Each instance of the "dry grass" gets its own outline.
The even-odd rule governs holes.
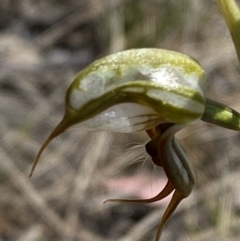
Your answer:
[[[157,188],[161,189],[164,176],[159,168],[155,172],[149,159],[142,168],[142,163],[128,165],[135,159],[143,157],[144,147],[127,149],[135,143],[145,143],[148,137],[143,133],[129,134],[89,133],[78,130],[67,133],[56,139],[46,150],[32,179],[28,178],[31,165],[40,146],[63,114],[64,95],[68,85],[75,74],[94,59],[105,54],[133,47],[162,47],[186,53],[194,57],[203,65],[209,76],[209,85],[208,96],[240,110],[240,98],[239,66],[229,34],[215,1],[203,0],[184,0],[180,1],[168,0],[125,0],[57,1],[50,0],[36,1],[23,0],[19,2],[3,0],[0,4],[0,132],[1,136],[0,157],[0,241],[31,241],[80,240],[91,241],[102,240],[141,241],[154,239],[156,229],[166,204],[158,205],[109,204],[103,205],[102,201],[108,197],[132,195],[123,188],[116,189],[114,180],[125,181],[134,191],[133,196],[139,197],[146,195],[145,188],[154,193],[154,183],[158,182]],[[197,185],[192,195],[182,203],[168,224],[163,234],[162,240],[221,241],[234,241],[240,239],[240,185],[239,134],[202,123],[198,123],[185,129],[178,135],[192,160],[196,175]],[[139,186],[139,179],[148,180],[149,187]],[[114,184],[110,190],[108,183]]]

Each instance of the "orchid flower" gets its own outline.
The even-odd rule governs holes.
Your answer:
[[[62,120],[52,132],[40,149],[38,153],[30,174],[32,176],[41,155],[44,150],[53,139],[70,128],[77,125],[83,129],[93,131],[106,131],[127,133],[131,132],[146,131],[151,140],[146,145],[146,150],[155,165],[162,167],[168,179],[166,186],[154,198],[139,200],[109,199],[104,202],[133,202],[148,203],[158,201],[174,192],[171,200],[165,212],[159,225],[155,241],[159,240],[164,226],[180,202],[185,198],[189,196],[195,185],[194,175],[189,159],[175,136],[179,130],[200,120],[233,130],[240,131],[240,114],[231,108],[205,97],[207,80],[206,74],[198,62],[186,55],[168,50],[147,48],[127,50],[107,56],[94,62],[84,69],[77,75],[67,91],[65,101],[65,114]],[[233,0],[218,0],[219,4],[230,29],[239,57],[240,55],[240,35],[239,28],[240,11]]]

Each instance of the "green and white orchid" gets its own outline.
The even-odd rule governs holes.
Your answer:
[[[83,70],[77,75],[67,91],[65,102],[65,114],[62,120],[53,131],[40,149],[33,166],[30,176],[32,175],[42,153],[51,140],[75,125],[87,130],[97,131],[101,130],[125,133],[129,132],[146,131],[151,139],[146,145],[146,150],[155,164],[162,167],[168,179],[166,186],[158,195],[150,199],[138,200],[112,199],[106,200],[106,202],[118,201],[123,202],[137,202],[148,203],[157,201],[164,198],[174,191],[173,196],[160,223],[156,237],[156,241],[160,238],[163,227],[180,202],[192,192],[194,185],[194,175],[188,158],[175,136],[176,132],[187,126],[200,120],[214,124],[228,129],[240,131],[240,114],[228,107],[205,97],[207,78],[203,69],[195,60],[183,54],[161,49],[133,49],[120,52],[97,60]],[[240,15],[233,5],[228,9],[227,5],[235,1],[218,1],[226,18],[234,40],[238,54],[240,53],[239,46],[239,29],[232,22],[231,17],[234,13],[234,19],[238,19]]]

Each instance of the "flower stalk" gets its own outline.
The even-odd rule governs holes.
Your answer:
[[[238,5],[235,0],[217,0],[219,6],[230,31],[232,39],[234,43],[237,55],[240,63],[240,9]]]

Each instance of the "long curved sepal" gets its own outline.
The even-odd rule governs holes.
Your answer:
[[[184,195],[176,190],[173,195],[171,200],[167,208],[164,213],[160,223],[158,227],[157,234],[155,240],[156,241],[158,241],[159,240],[163,229],[166,223],[179,204],[185,197]],[[119,202],[138,203],[150,203],[162,200],[163,199],[169,195],[174,189],[174,186],[168,181],[166,185],[162,191],[159,194],[152,198],[146,199],[108,199],[104,201],[104,204],[110,202]]]
[[[185,197],[184,195],[176,190],[173,195],[171,200],[167,208],[164,213],[160,223],[158,227],[157,235],[156,236],[155,241],[158,241],[160,238],[164,226],[170,217],[177,207],[178,205]],[[174,186],[172,185],[170,181],[168,181],[166,185],[163,189],[159,194],[152,198],[146,199],[108,199],[104,201],[104,204],[110,202],[119,202],[138,203],[150,203],[162,200],[163,199],[166,197],[174,190]]]
[[[43,144],[38,152],[37,156],[36,157],[32,166],[31,173],[30,171],[29,177],[33,177],[32,176],[37,165],[39,161],[41,155],[46,148],[52,140],[64,132],[70,126],[67,121],[67,118],[64,117],[62,121],[57,125]]]
[[[162,233],[162,231],[166,223],[170,217],[176,209],[177,207],[180,203],[185,197],[182,193],[176,190],[173,195],[171,200],[166,210],[165,211],[161,221],[158,228],[157,233],[155,240],[155,241],[159,241]]]
[[[116,198],[112,199],[108,199],[104,201],[104,204],[110,202],[120,202],[137,203],[150,203],[162,200],[163,199],[169,195],[174,189],[174,188],[170,181],[169,180],[161,192],[154,197],[147,199],[122,199]]]

